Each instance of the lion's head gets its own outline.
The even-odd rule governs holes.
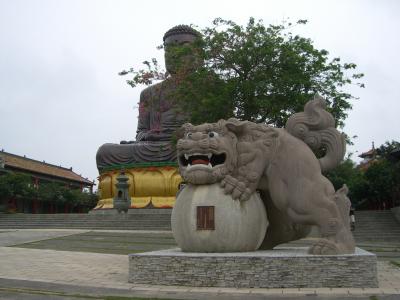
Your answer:
[[[178,161],[181,175],[186,182],[194,184],[210,184],[221,181],[227,174],[231,174],[236,167],[237,157],[236,147],[237,141],[236,135],[229,131],[226,125],[226,121],[222,120],[218,122],[210,124],[208,123],[196,126],[189,124],[183,125],[183,137],[179,139],[177,144],[178,156]]]

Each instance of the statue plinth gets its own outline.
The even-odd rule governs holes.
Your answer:
[[[176,164],[172,162],[167,163],[155,163],[128,165],[124,165],[125,174],[128,178],[129,190],[129,196],[131,200],[130,208],[143,208],[147,207],[162,208],[173,208],[175,201],[175,196],[178,190],[178,186],[182,180],[178,172]],[[121,166],[117,166],[103,170],[100,175],[99,180],[100,199],[94,210],[105,209],[110,209],[114,208],[113,203],[113,199],[116,195],[115,183],[120,172]]]
[[[355,288],[378,288],[377,271],[377,260],[376,255],[361,249],[357,248],[354,254],[338,255],[312,255],[307,253],[307,248],[282,248],[271,250],[235,253],[186,253],[178,249],[174,249],[134,254],[129,255],[129,282],[136,284],[172,285],[202,287],[256,288],[336,288],[340,287]]]

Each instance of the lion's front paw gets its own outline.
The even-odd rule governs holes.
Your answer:
[[[339,246],[334,242],[330,240],[326,239],[319,239],[315,244],[311,246],[308,252],[311,254],[318,255],[334,255],[341,254],[341,252]]]
[[[231,194],[233,199],[243,201],[245,201],[249,199],[251,195],[251,191],[250,189],[246,187],[245,183],[244,183],[233,177],[229,175],[227,175],[221,182],[221,187],[225,188],[224,189],[225,194]]]

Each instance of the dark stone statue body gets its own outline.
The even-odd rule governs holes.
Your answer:
[[[136,138],[136,142],[123,142],[120,144],[107,143],[100,147],[96,156],[97,166],[99,170],[111,166],[125,164],[130,164],[148,162],[163,162],[176,160],[176,152],[171,142],[172,136],[175,130],[179,128],[184,122],[184,118],[179,116],[172,104],[172,99],[168,98],[170,84],[167,79],[166,81],[149,87],[142,91],[140,98],[138,126]]]
[[[97,166],[100,172],[104,168],[130,164],[154,162],[176,162],[176,151],[171,142],[175,131],[184,123],[186,119],[178,107],[174,98],[175,83],[174,76],[177,65],[175,59],[168,54],[168,46],[174,44],[188,44],[192,43],[201,35],[188,26],[181,25],[172,28],[164,35],[165,57],[166,68],[171,76],[164,81],[148,87],[142,91],[140,96],[138,125],[137,130],[136,141],[126,142],[121,142],[121,144],[106,143],[99,148],[96,157]],[[179,58],[185,62],[194,61],[185,57]]]

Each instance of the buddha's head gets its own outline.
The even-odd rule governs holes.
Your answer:
[[[176,74],[178,70],[187,71],[191,71],[201,64],[202,60],[200,56],[201,48],[200,44],[201,38],[201,34],[197,31],[189,26],[185,25],[179,25],[172,28],[166,32],[163,38],[165,54],[165,63],[167,71],[171,74]]]

